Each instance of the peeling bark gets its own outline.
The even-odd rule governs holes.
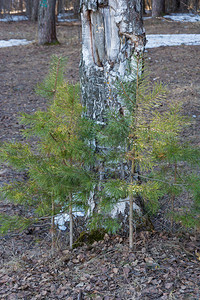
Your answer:
[[[82,58],[80,64],[80,73],[82,93],[82,100],[83,104],[87,109],[87,113],[90,118],[100,123],[104,123],[104,112],[109,107],[115,106],[120,107],[119,99],[110,90],[117,79],[130,80],[130,75],[131,71],[136,65],[136,56],[144,52],[145,40],[145,34],[142,21],[143,3],[141,0],[81,0],[81,7],[82,29]],[[121,210],[120,205],[110,214],[116,216],[115,212],[125,214],[125,207]],[[131,201],[131,212],[139,207]],[[92,204],[95,211],[95,189],[94,191]]]
[[[125,78],[128,76],[127,70],[128,62],[134,65],[135,54],[143,52],[145,41],[145,36],[142,19],[142,1],[138,0],[81,0],[82,32],[82,57],[80,65],[82,96],[83,103],[87,108],[89,116],[99,122],[103,122],[103,113],[108,106],[112,104],[109,98],[109,88],[116,79]]]

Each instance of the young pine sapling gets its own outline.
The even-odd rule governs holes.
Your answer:
[[[72,248],[73,240],[73,211],[80,208],[85,209],[87,206],[87,199],[92,187],[93,179],[88,167],[93,161],[93,150],[90,141],[93,137],[93,122],[83,117],[83,108],[80,102],[79,86],[65,83],[63,77],[63,66],[64,62],[62,58],[53,57],[49,74],[46,78],[43,83],[38,86],[37,92],[51,101],[46,111],[37,111],[33,115],[27,114],[22,114],[20,121],[27,128],[21,131],[26,140],[22,143],[11,142],[3,145],[0,152],[1,161],[17,169],[28,173],[28,179],[14,182],[4,186],[1,190],[5,197],[16,203],[22,204],[29,209],[31,207],[34,217],[17,218],[1,216],[1,220],[4,220],[1,230],[18,228],[23,228],[31,222],[40,220],[40,218],[52,217],[51,218],[52,252],[54,248],[55,241],[54,236],[55,229],[54,218],[56,214],[63,212],[68,211],[70,218],[70,248]],[[33,146],[30,141],[33,137],[37,141]],[[13,225],[13,220],[18,220],[18,224]]]
[[[106,113],[107,124],[102,127],[99,133],[99,143],[101,146],[101,158],[104,163],[104,167],[107,171],[105,177],[104,188],[102,192],[104,200],[101,202],[102,210],[110,209],[118,203],[118,201],[129,199],[129,240],[130,248],[133,249],[133,231],[134,227],[133,202],[139,200],[140,205],[143,213],[156,213],[159,207],[159,201],[165,195],[170,195],[171,209],[173,214],[175,198],[185,189],[190,189],[195,188],[195,203],[200,202],[197,200],[199,193],[198,176],[194,169],[193,178],[194,182],[190,181],[189,185],[185,182],[189,180],[187,172],[191,173],[191,168],[182,168],[183,164],[190,164],[190,167],[200,163],[200,149],[189,147],[180,140],[180,134],[183,128],[183,125],[188,123],[185,117],[181,116],[180,110],[176,104],[167,106],[166,91],[162,84],[155,84],[152,86],[148,78],[141,69],[142,63],[142,57],[137,56],[136,59],[136,68],[132,76],[132,81],[119,82],[114,93],[118,95],[117,104]],[[171,224],[173,223],[171,216]]]

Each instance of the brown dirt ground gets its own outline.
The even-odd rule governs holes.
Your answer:
[[[97,243],[90,248],[86,247],[70,252],[60,249],[53,259],[49,257],[50,239],[48,229],[44,224],[20,234],[8,234],[0,239],[0,299],[133,299],[200,299],[200,277],[198,256],[199,246],[199,236],[188,235],[184,238],[180,236],[170,236],[165,234],[141,232],[136,239],[134,252],[128,250],[126,241],[116,237]],[[50,59],[53,54],[67,56],[66,79],[70,81],[78,81],[78,69],[81,51],[80,26],[70,26],[66,24],[58,25],[58,38],[61,44],[57,46],[39,46],[35,43],[25,46],[0,48],[0,140],[3,142],[12,138],[21,139],[20,130],[21,128],[17,120],[18,113],[22,111],[31,113],[38,109],[45,109],[47,104],[45,100],[35,94],[34,89],[37,83],[41,81],[47,72]],[[196,115],[193,124],[185,134],[193,143],[200,144],[200,46],[180,46],[178,47],[163,47],[147,50],[146,55],[146,61],[153,81],[159,80],[168,86],[168,100],[183,102],[184,113],[189,116]],[[146,33],[199,33],[200,23],[182,23],[165,21],[161,19],[145,20]],[[35,24],[30,22],[0,23],[0,39],[8,40],[14,38],[32,40],[37,37]],[[0,212],[10,212],[21,209],[3,202],[0,206]],[[0,183],[7,181],[12,174],[2,169],[0,175]]]

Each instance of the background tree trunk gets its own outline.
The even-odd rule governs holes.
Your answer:
[[[152,17],[157,17],[162,16],[165,12],[165,0],[153,0],[152,7]]]
[[[62,0],[57,0],[56,7],[56,15],[58,15],[60,13],[64,12],[64,1]]]
[[[188,12],[190,6],[189,3],[191,1],[187,0],[180,0],[180,11],[183,12]]]
[[[26,0],[26,15],[28,16],[29,20],[33,21],[37,21],[38,19],[38,12],[39,4],[39,0]]]
[[[0,13],[3,13],[3,0],[0,0]]]
[[[145,0],[142,0],[143,6],[143,14],[147,13],[145,11]]]
[[[5,15],[6,14],[10,14],[11,10],[11,6],[12,6],[11,0],[7,0],[7,1],[4,0],[3,2],[4,10]]]
[[[38,19],[39,4],[39,0],[31,0],[32,2],[31,18],[32,21],[37,21]]]
[[[56,0],[40,0],[39,2],[39,6],[38,25],[38,44],[42,45],[47,44],[55,43],[57,42],[56,31],[55,12]]]
[[[172,7],[171,12],[177,12],[179,10],[180,6],[180,0],[173,0],[172,3]]]
[[[196,13],[200,7],[200,1],[198,0],[194,0],[193,2],[194,2],[193,4],[193,8]]]
[[[24,9],[23,5],[23,3],[24,5],[23,0],[20,0],[19,7],[20,12],[23,12],[23,7]]]
[[[26,9],[26,16],[29,18],[27,19],[31,19],[30,15],[31,17],[31,0],[27,0],[25,1]]]

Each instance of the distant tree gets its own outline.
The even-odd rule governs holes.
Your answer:
[[[38,19],[38,14],[39,0],[26,0],[26,13],[28,17],[31,21],[37,21]]]
[[[24,1],[22,0],[20,0],[19,3],[19,9],[22,13],[23,11],[24,5]]]
[[[173,12],[177,11],[180,7],[180,0],[173,0],[172,3],[172,12]]]
[[[190,1],[188,0],[181,0],[180,3],[180,11],[183,12],[188,12],[190,5]]]
[[[0,13],[4,12],[3,11],[3,2],[4,1],[0,0]]]
[[[143,0],[142,4],[143,2],[143,14],[145,14],[145,0]]]
[[[168,4],[166,1],[166,4],[168,7],[169,12],[178,12],[176,11],[183,12],[189,12],[187,11],[193,12],[197,12],[200,6],[200,1],[198,0],[171,0]]]
[[[80,5],[80,1],[78,0],[74,0],[73,3],[73,11],[75,15],[78,15],[79,13]]]
[[[157,17],[162,16],[163,13],[165,13],[165,0],[153,0],[152,5],[152,17]]]
[[[194,1],[193,8],[195,11],[195,12],[199,11],[197,10],[200,9],[200,1],[198,0],[194,0],[193,3]]]
[[[57,43],[58,41],[56,35],[56,21],[55,16],[56,0],[40,0],[39,2],[38,21],[38,44],[42,45],[47,44]]]
[[[11,4],[12,4],[10,0],[5,1],[7,0],[1,0],[1,2],[0,6],[3,13],[5,13],[9,14],[11,11]]]
[[[57,0],[56,5],[56,15],[62,12],[63,12],[64,6],[64,1],[62,0]]]
[[[150,0],[143,0],[143,10],[144,12],[146,8],[147,9],[150,10],[152,5],[152,1]]]

